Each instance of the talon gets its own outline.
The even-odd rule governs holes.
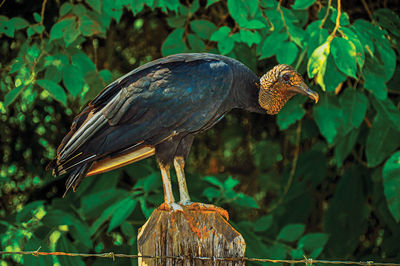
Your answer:
[[[172,212],[178,211],[182,211],[183,213],[183,208],[178,204],[174,202],[170,203],[167,203],[165,202],[161,204],[158,209],[160,210]]]

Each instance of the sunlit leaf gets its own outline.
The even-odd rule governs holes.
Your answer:
[[[67,97],[65,91],[56,83],[50,80],[42,79],[41,80],[37,80],[36,83],[44,89],[48,91],[53,98],[60,102],[65,106],[66,106]]]
[[[332,40],[331,48],[331,52],[335,61],[336,65],[340,71],[349,76],[356,78],[357,65],[356,64],[356,49],[353,43],[341,37],[337,37]]]
[[[327,62],[328,57],[330,53],[330,41],[329,43],[328,41],[323,44],[315,49],[311,55],[310,60],[309,58],[307,68],[308,76],[311,78],[316,77],[316,80],[323,90],[326,90],[326,87],[323,78],[325,74]]]

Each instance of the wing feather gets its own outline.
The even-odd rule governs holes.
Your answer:
[[[58,150],[57,161],[50,166],[55,168],[55,174],[72,171],[75,181],[80,180],[83,173],[87,173],[88,169],[86,165],[103,158],[117,156],[130,147],[153,146],[174,134],[181,132],[195,132],[199,130],[210,121],[214,120],[219,107],[229,94],[233,79],[232,69],[216,56],[182,55],[177,55],[154,61],[131,72],[117,80],[105,88],[75,119],[70,132],[64,139]]]

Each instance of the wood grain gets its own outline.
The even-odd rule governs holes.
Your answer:
[[[147,259],[139,258],[139,265],[245,265],[244,261],[217,261],[193,259],[193,257],[230,257],[239,258],[244,256],[246,244],[241,234],[234,229],[218,212],[212,211],[195,211],[184,208],[184,210],[172,212],[158,209],[154,211],[143,227],[139,229],[138,240],[138,255],[165,256],[182,256],[186,259]]]

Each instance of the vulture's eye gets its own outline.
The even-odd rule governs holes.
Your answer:
[[[288,74],[284,74],[282,77],[285,82],[288,82],[290,80],[290,76]]]

